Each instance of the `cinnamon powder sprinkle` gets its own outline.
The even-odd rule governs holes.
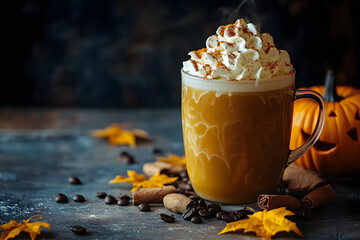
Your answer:
[[[234,37],[236,34],[235,35],[235,30],[233,25],[231,25],[231,27],[230,25],[228,29],[229,31],[229,35],[230,37]]]
[[[198,59],[201,59],[202,55],[208,50],[206,48],[202,48],[202,49],[195,51],[193,51],[195,55],[196,55]]]
[[[219,35],[222,37],[224,37],[224,32],[227,27],[230,27],[234,25],[232,24],[227,24],[229,25],[221,26],[220,25],[220,30]]]
[[[197,72],[199,71],[198,65],[196,61],[191,59],[190,60],[194,67]]]
[[[275,45],[268,45],[266,49],[264,51],[265,54],[268,54],[271,48],[275,48]]]

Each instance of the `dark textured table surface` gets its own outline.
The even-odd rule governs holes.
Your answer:
[[[161,206],[154,206],[152,212],[147,213],[139,212],[135,206],[124,207],[106,205],[94,195],[100,190],[116,196],[120,192],[130,194],[131,185],[126,183],[109,185],[108,182],[118,174],[125,175],[128,169],[141,171],[144,163],[154,161],[157,156],[152,153],[153,147],[160,147],[163,151],[183,155],[180,109],[152,110],[126,110],[118,111],[112,110],[10,109],[1,109],[0,117],[0,225],[12,220],[21,221],[38,214],[43,215],[43,221],[51,223],[51,230],[43,229],[42,234],[36,239],[258,239],[252,234],[235,233],[218,236],[217,233],[225,227],[225,222],[213,219],[207,220],[200,226],[183,220],[180,215],[176,215],[176,223],[168,224],[160,220],[159,213],[171,213]],[[360,178],[352,177],[340,179],[329,179],[339,196],[336,202],[314,211],[312,220],[299,222],[298,227],[303,233],[306,239],[360,239]],[[153,142],[141,145],[134,149],[111,146],[104,142],[90,136],[89,131],[105,127],[114,122],[128,122],[130,128],[139,128],[149,132]],[[82,194],[86,199],[86,203],[78,203],[71,201],[67,204],[56,204],[54,198],[60,192],[65,194],[70,198],[76,194]],[[127,164],[118,161],[117,157],[122,150],[126,150],[135,156],[136,164]],[[73,225],[82,225],[88,229],[88,234],[81,236],[73,234],[68,228]],[[302,239],[293,233],[281,233],[274,239]],[[68,178],[74,175],[82,179],[83,185],[69,185]],[[21,234],[19,238],[30,239],[29,234]],[[241,206],[224,206],[230,210]]]

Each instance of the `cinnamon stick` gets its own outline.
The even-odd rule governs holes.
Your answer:
[[[133,194],[133,201],[135,205],[143,203],[163,203],[163,199],[167,194],[174,193],[176,192],[176,188],[173,186],[169,185],[169,186],[160,187],[156,188],[140,188],[136,190]]]
[[[155,162],[149,163],[145,163],[143,166],[143,171],[147,176],[151,177],[155,175],[165,169],[168,169],[172,167],[172,165],[168,163],[157,161]]]
[[[170,168],[164,169],[161,170],[160,173],[168,175],[180,175],[180,173],[185,172],[186,172],[186,166],[171,166]]]
[[[336,198],[336,193],[335,191],[330,184],[318,188],[314,190],[302,199],[301,203],[303,208],[308,209],[310,209],[318,207],[329,203],[335,200]]]
[[[296,210],[301,208],[301,203],[297,198],[287,195],[276,195],[260,194],[258,198],[258,205],[261,209],[265,209],[269,210],[281,207],[285,207],[288,209],[292,210]]]
[[[194,202],[188,197],[182,194],[173,193],[165,196],[163,200],[164,206],[171,211],[175,212],[176,213],[181,213],[181,214],[186,211],[187,208],[192,204],[194,204]]]

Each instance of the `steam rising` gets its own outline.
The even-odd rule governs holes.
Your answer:
[[[222,17],[222,24],[227,24],[235,22],[236,20],[241,18],[245,19],[245,20],[248,24],[249,22],[254,23],[258,30],[259,31],[260,31],[261,21],[260,15],[256,13],[256,5],[255,0],[240,0],[240,2],[236,8],[225,7],[221,7],[219,10],[220,10]]]

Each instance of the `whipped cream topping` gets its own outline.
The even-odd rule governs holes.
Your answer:
[[[247,24],[243,19],[239,19],[233,24],[218,27],[215,35],[209,37],[206,42],[206,47],[197,51],[193,51],[189,53],[191,58],[187,61],[183,62],[183,70],[192,75],[209,79],[242,80],[246,80],[266,79],[285,75],[291,73],[293,70],[288,53],[284,50],[279,50],[275,47],[272,36],[267,33],[260,34],[252,23]]]

